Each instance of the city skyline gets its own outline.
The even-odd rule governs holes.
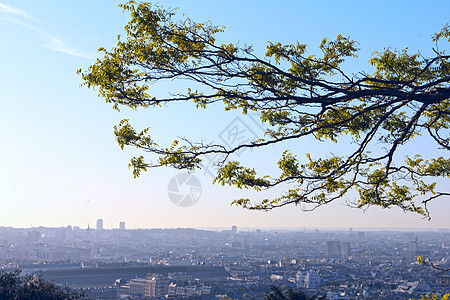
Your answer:
[[[103,299],[117,299],[119,295],[128,296],[142,293],[141,284],[151,285],[152,278],[160,277],[165,283],[165,293],[176,299],[185,299],[188,294],[195,291],[211,296],[205,299],[216,299],[216,295],[227,295],[235,299],[242,299],[244,293],[251,294],[253,299],[262,299],[272,286],[285,286],[311,294],[326,294],[328,299],[362,299],[370,295],[372,299],[410,299],[419,299],[422,292],[443,294],[448,292],[449,276],[444,272],[417,263],[417,255],[424,256],[444,269],[448,267],[449,241],[449,231],[436,232],[366,231],[349,230],[317,231],[281,231],[255,230],[247,233],[234,226],[218,232],[191,229],[107,230],[84,230],[65,228],[15,229],[0,227],[0,270],[21,270],[25,274],[39,273],[46,280],[86,292],[89,297]]]
[[[262,129],[254,122],[254,117],[224,113],[221,106],[208,111],[198,110],[188,105],[170,106],[165,110],[113,111],[96,92],[80,86],[81,80],[75,71],[79,68],[85,69],[96,60],[98,47],[112,47],[129,19],[117,6],[120,1],[106,1],[66,3],[0,0],[0,29],[5,47],[0,50],[2,93],[0,115],[0,136],[5,144],[0,150],[0,198],[2,202],[0,225],[25,228],[41,226],[56,227],[66,226],[95,227],[97,218],[103,219],[105,229],[118,228],[123,221],[127,229],[142,228],[231,228],[234,224],[239,228],[420,228],[427,229],[450,228],[448,198],[430,204],[431,221],[424,220],[418,215],[403,212],[396,208],[387,210],[373,207],[365,211],[348,207],[345,199],[305,213],[293,205],[268,212],[253,212],[229,205],[233,199],[244,197],[264,197],[268,195],[214,185],[207,168],[186,176],[174,169],[151,170],[135,180],[127,166],[131,157],[140,153],[131,149],[121,150],[114,139],[113,126],[129,117],[138,128],[150,127],[159,141],[167,143],[177,136],[188,135],[213,141],[226,138],[225,131],[234,126],[244,126],[249,134],[260,134]],[[268,1],[258,6],[237,1],[215,4],[199,1],[160,1],[165,8],[179,7],[177,13],[182,18],[182,13],[196,21],[210,20],[213,24],[226,26],[225,32],[219,35],[220,41],[252,44],[258,54],[264,52],[267,41],[289,43],[304,42],[313,53],[323,37],[333,38],[339,33],[358,41],[361,49],[359,61],[366,63],[374,51],[390,46],[428,54],[433,46],[429,35],[440,30],[449,20],[447,13],[450,3],[443,1],[438,2],[441,7],[424,16],[420,5],[412,5],[410,1],[360,3],[356,1],[333,4],[280,1],[276,4]],[[247,151],[239,158],[253,163],[261,169],[270,169],[263,162],[272,155],[278,156],[285,149],[274,147],[257,154]],[[307,150],[326,155],[330,145],[324,143],[324,147]],[[184,87],[167,84],[156,88],[157,92]],[[361,71],[353,60],[348,66],[349,70]],[[292,143],[287,146],[301,151],[304,146]],[[426,144],[416,144],[417,149],[427,151]],[[185,180],[196,177],[197,181],[184,185]],[[364,13],[355,15],[353,7]],[[417,25],[417,16],[424,20]],[[346,147],[340,144],[333,147]]]

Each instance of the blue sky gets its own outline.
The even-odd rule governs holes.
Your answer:
[[[172,106],[159,110],[130,111],[125,109],[118,113],[97,96],[96,92],[80,86],[82,80],[75,74],[78,68],[85,69],[96,60],[98,47],[111,48],[129,18],[117,6],[120,1],[50,1],[0,0],[0,84],[2,92],[0,98],[0,202],[0,226],[60,226],[75,225],[83,227],[94,224],[97,218],[103,218],[106,228],[118,227],[119,221],[125,221],[129,228],[168,227],[227,227],[234,225],[241,227],[375,227],[427,228],[450,227],[448,198],[431,204],[432,221],[426,221],[413,214],[405,214],[397,209],[386,210],[371,208],[364,212],[346,207],[343,200],[306,214],[296,207],[287,207],[269,212],[250,212],[229,205],[233,198],[249,195],[259,198],[250,192],[211,185],[211,177],[201,172],[195,173],[202,185],[202,196],[194,206],[182,208],[170,202],[167,191],[169,181],[180,172],[169,169],[152,170],[135,180],[127,167],[130,157],[140,153],[132,149],[121,151],[114,139],[113,128],[121,119],[130,118],[136,127],[151,127],[152,134],[163,144],[178,136],[191,136],[219,142],[225,129],[236,122],[236,114],[225,114],[219,105],[199,112],[190,105]],[[211,20],[213,24],[226,26],[225,32],[219,36],[219,41],[253,45],[256,53],[262,54],[268,41],[287,43],[304,42],[312,52],[323,37],[333,38],[340,33],[360,42],[359,59],[348,62],[349,72],[368,71],[366,62],[374,52],[388,46],[429,54],[432,46],[429,36],[449,21],[450,2],[433,0],[433,9],[424,9],[423,1],[159,1],[164,7],[179,8],[178,12],[198,21]],[[285,148],[271,148],[259,153],[248,152],[241,154],[243,159],[263,170],[271,170],[271,166],[264,164],[268,157],[279,155]],[[257,135],[261,129],[252,120],[238,119]],[[167,85],[154,92],[163,92],[181,87]],[[326,149],[312,146],[309,152],[326,153]]]

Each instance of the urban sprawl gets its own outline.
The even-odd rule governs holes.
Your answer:
[[[0,227],[0,269],[4,271],[22,270],[22,274],[39,273],[43,278],[59,285],[81,290],[94,299],[225,299],[263,299],[272,286],[282,289],[301,290],[310,296],[317,295],[332,299],[417,299],[428,293],[441,295],[449,292],[450,282],[449,264],[450,231],[446,229],[413,232],[386,230],[349,230],[336,231],[320,229],[277,230],[255,229],[239,229],[235,226],[227,230],[169,229],[126,229],[123,221],[117,229],[103,229],[103,222],[100,218],[95,229],[74,227],[50,228],[42,227],[23,229]],[[418,264],[417,256],[422,256],[442,270]]]

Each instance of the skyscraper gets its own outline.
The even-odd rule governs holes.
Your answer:
[[[341,245],[341,253],[343,257],[347,257],[347,258],[351,256],[351,250],[350,243],[348,242],[343,242]]]
[[[126,229],[125,226],[125,222],[120,222],[119,227],[120,230],[125,230]]]
[[[97,224],[96,229],[99,230],[103,230],[103,221],[102,219],[98,219],[97,222]]]
[[[336,241],[327,241],[327,252],[328,256],[334,257],[338,257],[341,256],[341,251],[339,241],[335,240]]]

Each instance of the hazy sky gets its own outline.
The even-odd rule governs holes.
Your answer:
[[[102,218],[106,228],[118,227],[120,221],[125,221],[128,228],[171,227],[227,227],[233,225],[242,227],[378,227],[427,228],[450,227],[448,198],[431,203],[432,221],[426,221],[417,215],[404,213],[397,209],[386,210],[371,208],[365,212],[347,207],[343,200],[306,214],[294,205],[269,212],[251,212],[229,205],[233,199],[244,196],[263,197],[246,191],[211,185],[212,177],[200,171],[194,174],[201,184],[201,194],[197,203],[189,207],[178,207],[170,201],[168,192],[172,178],[181,173],[171,169],[152,170],[136,180],[126,166],[132,155],[141,154],[133,149],[121,151],[114,139],[113,128],[121,119],[130,118],[137,128],[152,127],[151,132],[163,145],[177,136],[191,136],[219,142],[233,126],[244,126],[250,134],[260,134],[262,129],[250,119],[227,113],[219,106],[197,112],[191,105],[169,106],[163,109],[133,112],[125,109],[119,113],[97,96],[97,92],[80,86],[82,80],[75,74],[78,68],[85,69],[94,62],[100,45],[107,48],[113,47],[129,18],[116,6],[121,2],[108,0],[82,1],[0,1],[0,140],[0,226],[93,226],[97,218]],[[450,1],[434,1],[430,10],[424,1],[204,1],[159,1],[165,7],[179,7],[178,14],[184,13],[195,21],[211,20],[214,24],[226,26],[226,31],[219,36],[219,41],[253,45],[256,53],[262,54],[267,41],[287,43],[304,42],[313,52],[323,37],[335,38],[339,33],[359,41],[360,57],[347,65],[350,72],[367,71],[367,62],[373,52],[389,46],[430,54],[432,45],[430,36],[449,21]],[[240,157],[262,170],[273,170],[267,162],[275,161],[285,147],[275,147],[256,153],[245,151]],[[301,144],[291,143],[289,147],[303,152],[326,153],[328,148],[305,141]],[[181,88],[175,84],[162,87],[154,93]],[[427,151],[423,144],[418,150]]]

